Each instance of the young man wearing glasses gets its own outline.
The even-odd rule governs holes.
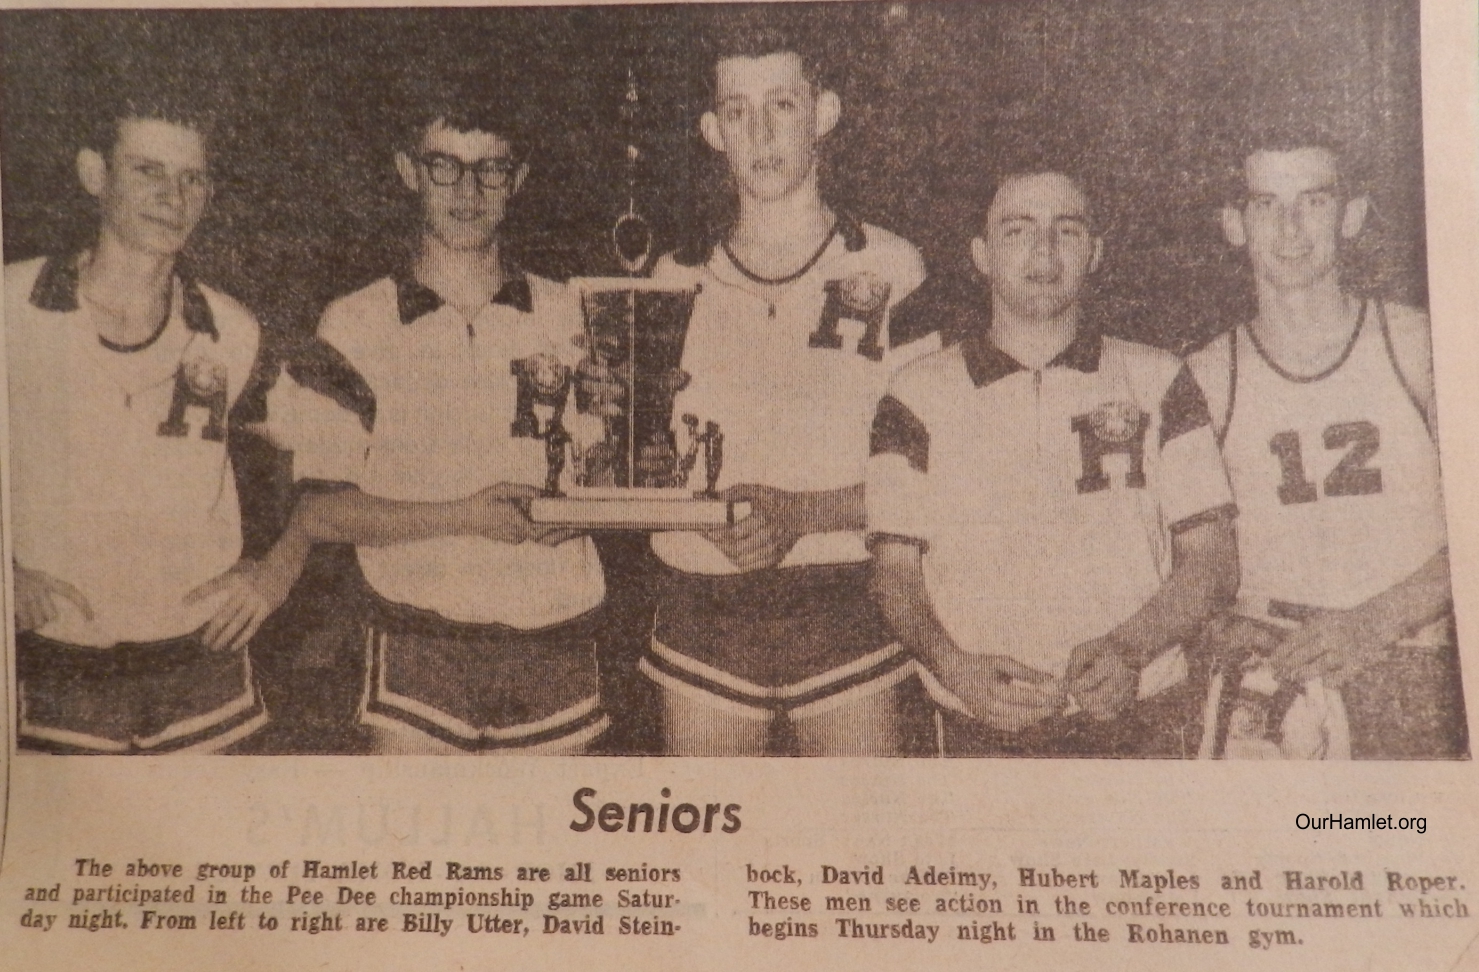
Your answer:
[[[213,196],[208,154],[211,114],[170,91],[125,95],[75,159],[80,184],[96,201],[100,219],[96,240],[81,251],[5,267],[5,321],[9,354],[12,482],[21,746],[50,752],[121,754],[224,750],[264,725],[267,719],[245,650],[260,623],[282,602],[295,575],[271,563],[238,562],[242,544],[240,511],[227,443],[227,416],[251,374],[259,342],[259,325],[241,304],[192,278],[179,258]]]
[[[546,440],[567,402],[583,324],[579,307],[564,286],[513,269],[500,234],[509,204],[527,176],[526,150],[513,119],[490,99],[453,87],[421,102],[395,163],[401,182],[420,199],[420,234],[410,266],[332,303],[322,317],[316,342],[292,359],[269,400],[269,428],[278,442],[294,451],[295,477],[318,485],[304,492],[280,543],[300,565],[315,542],[353,543],[365,579],[367,678],[360,713],[384,753],[574,753],[583,751],[608,723],[599,706],[594,636],[605,585],[591,539],[532,524],[525,505],[546,477]]]

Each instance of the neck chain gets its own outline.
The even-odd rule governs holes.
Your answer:
[[[802,266],[793,273],[774,278],[766,277],[753,272],[737,257],[727,238],[720,243],[724,253],[736,269],[747,279],[762,286],[774,288],[787,286],[805,276],[820,260],[830,246],[839,231],[839,221],[835,220],[818,248]],[[769,300],[769,316],[773,319],[776,315],[776,304],[774,300]]]
[[[111,340],[103,335],[100,329],[97,335],[99,342],[110,351],[126,353],[144,350],[155,343],[167,327],[174,309],[174,278],[172,274],[167,283],[163,312],[160,319],[153,327],[150,334],[143,341],[132,344],[124,344]],[[82,281],[82,273],[91,262],[93,254],[86,254],[78,263],[78,275],[77,294],[80,302],[84,302],[95,311],[99,311],[115,323],[126,327],[128,322],[128,311],[99,300],[87,291]],[[93,328],[98,329],[95,320]]]
[[[1302,384],[1316,382],[1332,374],[1342,366],[1352,354],[1364,328],[1369,301],[1363,299],[1353,328],[1341,352],[1329,366],[1315,373],[1301,374],[1289,370],[1280,365],[1260,341],[1252,324],[1247,325],[1248,336],[1256,351],[1276,374],[1287,381]]]

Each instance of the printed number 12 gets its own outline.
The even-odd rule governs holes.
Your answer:
[[[1324,480],[1323,490],[1326,497],[1368,495],[1382,492],[1382,476],[1380,468],[1368,468],[1365,464],[1378,452],[1380,444],[1379,428],[1367,421],[1336,423],[1326,428],[1323,434],[1323,444],[1327,450],[1349,449]],[[1299,433],[1285,430],[1273,436],[1268,447],[1279,461],[1282,479],[1277,491],[1281,503],[1285,505],[1313,502],[1318,498],[1316,487],[1306,476]]]

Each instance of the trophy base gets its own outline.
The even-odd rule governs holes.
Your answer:
[[[558,497],[537,497],[530,501],[529,516],[534,523],[591,530],[662,531],[667,530],[691,530],[730,525],[750,515],[749,502],[703,498],[686,489],[589,489],[571,489],[570,495]]]

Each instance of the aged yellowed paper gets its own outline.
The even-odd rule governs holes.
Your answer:
[[[0,12],[8,417],[3,479],[9,633],[0,830],[0,966],[28,969],[769,968],[1479,968],[1473,701],[1479,520],[1466,485],[1479,477],[1473,317],[1479,266],[1479,9],[1471,2],[1009,2],[624,7],[74,9],[7,5]],[[1065,603],[1089,618],[1141,569],[1123,538],[1130,521],[1168,572],[1176,536],[1227,521],[1247,537],[1278,516],[1396,494],[1441,459],[1442,511],[1404,500],[1296,538],[1290,577],[1351,576],[1373,543],[1420,564],[1445,516],[1459,676],[1456,706],[1402,696],[1396,673],[1352,690],[1261,695],[1227,667],[1218,697],[1194,650],[1180,697],[1140,688],[1150,729],[1102,749],[1097,690],[1049,651]],[[866,518],[776,541],[630,533],[589,543],[524,524],[489,555],[491,519],[448,530],[409,518],[320,541],[285,602],[221,615],[215,587],[192,615],[178,594],[217,573],[205,548],[270,562],[298,504],[350,491],[455,516],[502,477],[547,496],[608,458],[580,438],[593,401],[622,373],[631,415],[666,397],[672,453],[641,468],[712,489],[756,484],[798,494],[854,485],[868,455]],[[1016,540],[922,577],[949,638],[1038,631],[998,650],[1071,686],[1050,717],[1014,734],[928,644],[865,644],[868,556],[936,559],[1004,508]],[[1239,368],[1178,406],[1179,356],[1263,314],[1313,259],[1322,225],[1339,251],[1353,334],[1316,382],[1245,327]],[[688,303],[687,356],[649,372],[556,280],[615,276],[636,267]],[[716,75],[711,37],[730,15],[760,28],[802,22],[832,67],[752,92],[759,47]],[[990,276],[999,336],[1013,313],[1061,298],[1104,326],[1036,363],[974,339]],[[1033,507],[1012,490],[1052,466],[1025,425],[1055,388],[1073,388],[1058,443],[1070,486]],[[95,117],[137,78],[219,105],[210,141],[183,115]],[[1267,463],[1271,514],[1227,480],[1173,472],[1204,433],[1207,457]],[[1351,379],[1315,426],[1261,427],[1279,387]],[[407,144],[390,109],[451,77],[477,96],[415,122]],[[954,505],[931,497],[929,517],[873,496],[923,497],[957,453],[982,461]],[[836,655],[795,668],[778,632],[803,612]],[[1132,519],[1070,519],[1069,499],[1158,495]],[[1252,165],[1243,132],[1284,123],[1271,171]],[[1002,199],[1021,225],[1050,229],[1014,271]],[[1431,379],[1409,349],[1412,307],[1431,317]],[[531,150],[482,111],[514,94]],[[630,451],[621,487],[636,485],[638,444],[597,420],[585,430]],[[1285,163],[1313,159],[1340,177],[1287,187]],[[1229,240],[1267,241],[1267,285]],[[206,653],[179,640],[227,641],[251,628],[250,651]],[[1109,531],[1055,565],[1044,551],[1098,529]],[[468,260],[482,227],[506,249],[491,263]],[[816,141],[786,142],[799,117],[830,121]],[[1300,157],[1312,124],[1343,150]],[[1413,629],[1395,651],[1454,653]],[[796,323],[797,347],[776,355],[762,337]],[[1261,598],[1283,635],[1309,621]],[[106,237],[136,255],[105,278]],[[1244,704],[1277,713],[1240,738]],[[1244,550],[1242,611],[1259,568]],[[895,722],[858,702],[897,698]],[[799,185],[828,218],[807,224]]]

